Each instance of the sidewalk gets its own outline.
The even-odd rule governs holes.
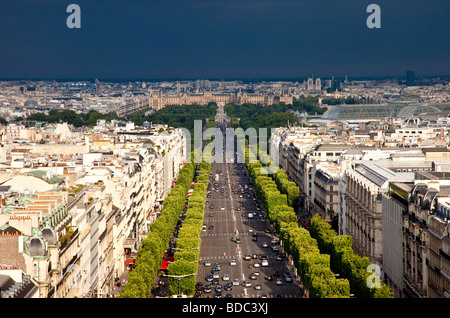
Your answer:
[[[120,294],[124,282],[127,282],[128,272],[127,270],[121,274],[119,278],[120,285],[119,287],[117,283],[114,283],[113,291],[109,294],[111,295],[115,298],[116,297]]]
[[[167,277],[163,276],[157,275],[154,282],[150,296],[150,298],[155,298],[166,297],[170,296],[169,287],[169,282]]]

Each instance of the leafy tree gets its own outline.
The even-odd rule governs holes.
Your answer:
[[[181,276],[193,274],[193,275],[178,279],[179,278],[169,277],[169,290],[172,295],[181,293],[187,295],[193,295],[195,290],[195,281],[197,268],[197,264],[182,259],[173,262],[168,265],[168,275],[175,276]]]
[[[128,284],[124,285],[120,294],[118,298],[145,298],[149,296],[148,290],[148,286],[144,278],[140,272],[134,270],[128,273]]]
[[[366,270],[371,263],[369,257],[361,257],[354,254],[351,245],[353,239],[349,236],[338,236],[328,223],[317,214],[311,220],[311,227],[310,232],[312,237],[316,238],[319,246],[320,250],[331,255],[331,266],[334,270],[339,272],[343,277],[348,278],[352,292],[358,297],[367,298],[382,297],[391,298],[392,294],[390,288],[381,282],[380,288],[370,288],[367,283],[367,279],[370,274]]]

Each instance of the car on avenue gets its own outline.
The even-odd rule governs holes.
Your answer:
[[[251,287],[251,282],[249,281],[245,281],[242,283],[244,287]]]

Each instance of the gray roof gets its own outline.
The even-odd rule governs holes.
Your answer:
[[[375,161],[360,161],[361,163],[354,170],[380,188],[387,188],[388,182],[397,181],[410,181],[414,180],[414,172],[394,172],[387,167],[379,163],[380,160]]]
[[[11,187],[12,186],[6,185],[0,185],[0,192],[8,192]]]

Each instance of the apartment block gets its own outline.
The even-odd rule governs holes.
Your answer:
[[[129,125],[112,127],[97,127],[84,133],[83,138],[70,139],[71,127],[59,127],[58,135],[51,138],[55,143],[34,143],[18,144],[12,139],[5,138],[0,161],[0,194],[2,198],[0,217],[0,263],[23,271],[26,280],[36,283],[39,298],[94,297],[107,297],[119,277],[133,266],[141,242],[160,213],[161,204],[173,185],[174,179],[186,161],[186,140],[181,131],[165,126],[151,126],[145,129]],[[65,138],[61,138],[65,128],[69,129]],[[20,295],[9,291],[8,295]]]
[[[385,232],[385,237],[390,240],[390,244],[384,244],[387,253],[390,245],[396,245],[396,251],[394,255],[386,254],[384,258],[391,264],[395,264],[395,270],[384,265],[384,274],[387,281],[397,292],[398,297],[417,298],[449,298],[450,279],[449,232],[449,216],[450,180],[441,172],[416,172],[415,182],[401,183],[391,183],[389,192],[386,197],[386,208],[393,202],[399,202],[398,210],[389,209],[386,216],[396,214],[394,227],[387,222],[385,226],[391,228]],[[402,214],[399,222],[398,213]],[[400,243],[401,241],[401,253],[399,253]],[[401,233],[401,240],[398,238]]]

